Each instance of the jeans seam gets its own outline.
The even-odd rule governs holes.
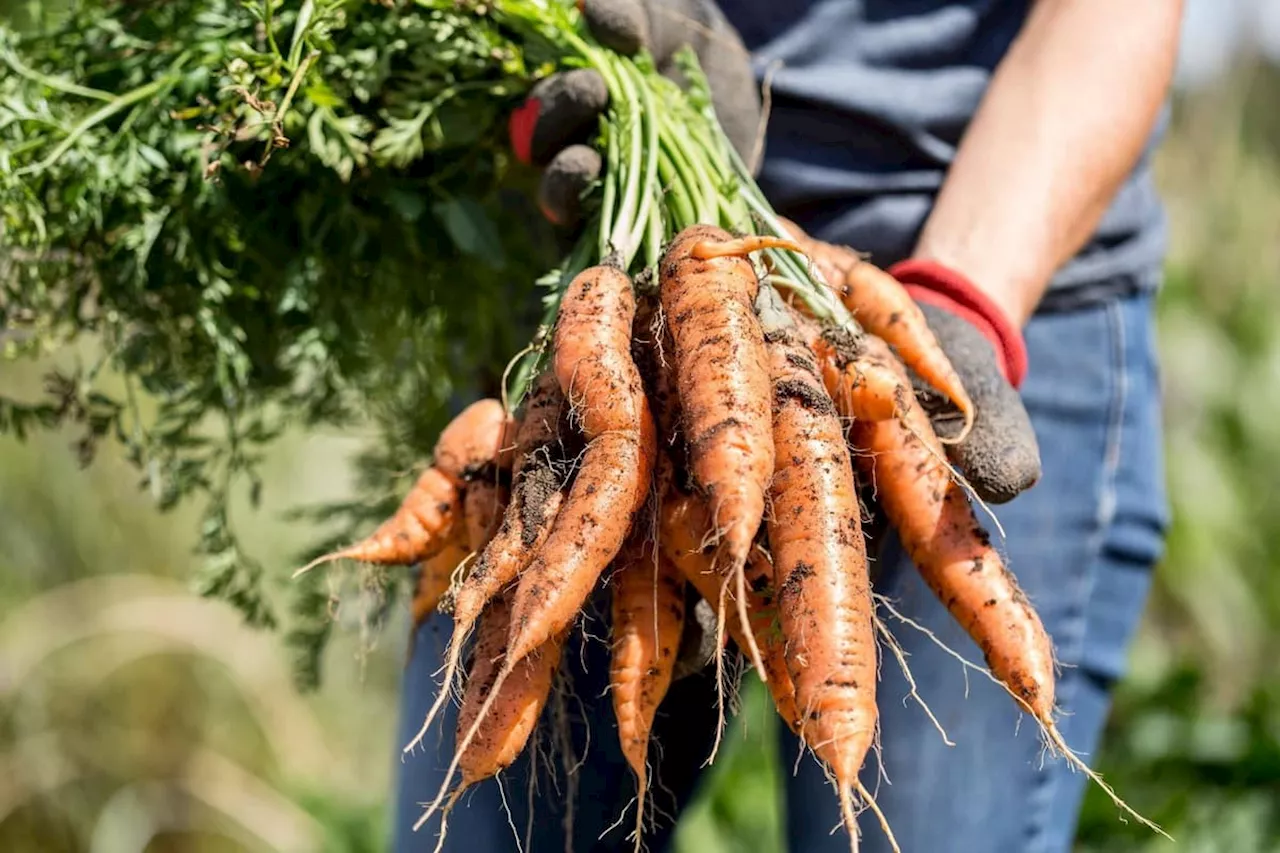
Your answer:
[[[1087,549],[1091,563],[1097,563],[1107,532],[1114,519],[1117,501],[1116,480],[1121,458],[1123,427],[1129,391],[1127,372],[1127,335],[1120,305],[1114,301],[1105,307],[1112,353],[1110,401],[1104,445],[1103,467],[1099,485],[1095,526]],[[1046,830],[1054,792],[1063,776],[1062,772],[1040,772],[1035,779],[1035,789],[1030,798],[1027,853],[1046,853],[1048,842]],[[1063,623],[1070,628],[1070,641],[1079,646],[1082,655],[1087,616],[1083,610],[1092,596],[1095,574],[1092,566],[1084,572],[1075,597],[1077,612]],[[1058,698],[1058,705],[1069,706],[1078,679],[1067,679]]]

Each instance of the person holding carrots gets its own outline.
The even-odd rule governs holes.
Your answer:
[[[1154,311],[1166,248],[1165,223],[1150,164],[1161,135],[1183,8],[1182,0],[921,0],[796,0],[583,0],[581,7],[599,41],[626,53],[645,48],[676,77],[675,48],[693,46],[707,75],[717,116],[777,210],[818,240],[854,247],[907,286],[973,400],[973,430],[947,454],[1000,521],[987,526],[1052,637],[1059,664],[1059,728],[1078,754],[1093,755],[1163,546],[1167,520]],[[953,744],[946,743],[922,708],[900,701],[911,689],[890,661],[881,667],[880,748],[862,775],[905,851],[1069,851],[1087,779],[1060,759],[1043,759],[1040,735],[1001,688],[964,668],[929,636],[889,617],[920,692]],[[558,771],[559,784],[524,789],[535,769],[526,758],[475,790],[454,810],[445,850],[566,850],[614,850],[632,850],[623,814],[634,794],[632,778],[612,732],[608,649],[588,643],[565,654],[577,676],[565,744],[590,746]],[[608,97],[591,71],[573,71],[544,80],[510,119],[516,156],[543,170],[539,203],[551,221],[574,227],[578,192],[600,172],[600,156],[584,146]],[[717,725],[714,673],[683,666],[654,722],[653,807],[675,816],[694,792]],[[837,804],[817,762],[797,759],[796,737],[779,725],[788,850],[798,853],[846,850]],[[970,660],[982,657],[963,629],[928,591],[893,535],[887,534],[872,566],[874,587],[904,615]],[[395,825],[395,850],[431,849],[434,839],[410,831],[421,798],[436,790],[453,748],[434,739],[403,766]],[[407,740],[436,696],[434,676],[449,635],[448,617],[435,616],[421,626],[402,701]],[[667,819],[645,835],[650,850],[667,849],[673,826]],[[865,826],[862,850],[889,850],[885,835]]]

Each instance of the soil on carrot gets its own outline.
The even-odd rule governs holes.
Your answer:
[[[829,396],[825,395],[815,385],[799,380],[785,380],[775,384],[774,388],[775,406],[781,406],[791,400],[797,401],[804,408],[821,415],[834,417],[837,415],[835,407]]]
[[[822,337],[835,351],[838,366],[843,369],[864,353],[864,349],[860,336],[848,330],[833,326],[823,327]]]
[[[540,452],[522,472],[522,481],[520,485],[522,503],[520,508],[522,528],[521,532],[522,544],[527,548],[532,547],[542,527],[545,514],[545,505],[552,495],[560,490],[562,477],[556,472],[554,462],[544,454]]]

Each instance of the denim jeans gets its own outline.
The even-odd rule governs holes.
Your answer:
[[[1151,296],[1143,294],[1073,311],[1036,315],[1025,330],[1031,365],[1022,393],[1040,442],[1044,472],[1037,486],[995,511],[1004,529],[1006,561],[1045,621],[1061,665],[1057,690],[1061,731],[1072,748],[1087,758],[1095,754],[1113,686],[1124,670],[1128,644],[1143,609],[1167,524],[1159,392]],[[969,672],[928,638],[881,611],[908,656],[917,688],[955,744],[948,747],[915,702],[893,657],[884,655],[879,688],[881,750],[868,759],[864,777],[906,852],[1061,853],[1070,850],[1086,778],[1044,752],[1037,727],[1016,709],[1010,697],[980,674]],[[565,735],[585,761],[570,774],[550,742],[522,757],[498,779],[482,783],[461,800],[451,817],[446,850],[503,853],[518,850],[555,853],[567,849],[562,827],[571,817],[573,851],[630,851],[627,835],[634,820],[634,782],[618,748],[607,684],[608,654],[599,600],[583,624],[589,637],[566,652],[574,680],[571,694],[561,699],[571,723]],[[654,800],[667,815],[677,813],[695,791],[717,724],[714,678],[707,672],[676,682],[659,712],[651,761],[655,771]],[[778,726],[785,790],[786,835],[791,853],[847,851],[833,790],[811,756],[796,763],[799,746],[784,726]],[[395,851],[432,850],[439,824],[434,820],[415,833],[410,830],[423,802],[436,794],[452,749],[456,716],[450,711],[402,766],[394,821]],[[877,590],[895,601],[897,608],[968,659],[981,662],[979,650],[926,588],[893,539],[888,538],[873,568]],[[437,689],[433,678],[450,625],[437,615],[419,630],[404,684],[400,744],[413,735]],[[879,853],[890,848],[870,815],[860,818],[864,852]],[[666,850],[672,836],[669,816],[647,837],[649,850]],[[537,791],[530,797],[530,772],[538,773]]]

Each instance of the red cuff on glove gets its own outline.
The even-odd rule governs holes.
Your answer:
[[[917,259],[908,259],[893,266],[887,271],[903,284],[913,299],[948,311],[966,320],[983,334],[994,347],[1003,375],[1015,389],[1021,386],[1027,370],[1027,351],[1022,335],[1001,309],[963,275],[937,262]]]
[[[541,102],[536,98],[531,97],[510,114],[508,128],[511,145],[516,156],[523,164],[530,165],[532,158],[532,139],[541,109]]]

